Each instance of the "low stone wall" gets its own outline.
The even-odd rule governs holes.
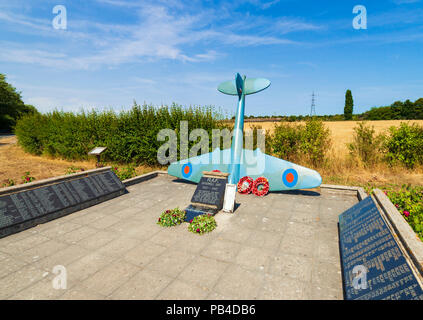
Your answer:
[[[356,195],[359,201],[361,201],[367,197],[368,196],[363,187],[356,187],[337,185],[333,185],[323,184],[319,187],[322,189],[326,189],[333,190],[342,191]]]
[[[165,171],[152,171],[154,172],[147,173],[143,175],[138,176],[128,179],[122,181],[126,188],[127,187],[152,179],[158,176],[159,175],[167,175],[167,172]]]

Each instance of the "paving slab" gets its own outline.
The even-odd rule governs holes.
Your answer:
[[[128,193],[100,204],[7,237],[0,240],[0,299],[231,299],[343,299],[337,228],[338,215],[359,201],[352,193],[320,190],[270,193],[267,197],[259,198],[252,195],[237,195],[238,207],[234,214],[220,213],[216,216],[218,227],[210,234],[199,236],[188,232],[187,223],[171,228],[163,228],[156,224],[161,211],[178,207],[182,209],[188,206],[196,185],[180,181],[166,175],[161,176],[127,187]],[[66,268],[67,289],[55,289],[52,284],[57,275],[52,271],[57,264]]]

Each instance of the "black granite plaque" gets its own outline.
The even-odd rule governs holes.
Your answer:
[[[211,177],[203,176],[198,184],[193,196],[191,202],[195,204],[201,204],[211,206],[219,210],[223,209],[223,204],[226,184],[227,182],[227,177]]]
[[[25,224],[25,228],[31,226],[30,222],[57,212],[64,211],[68,213],[76,211],[83,205],[114,193],[119,192],[123,193],[125,187],[115,174],[111,171],[106,171],[97,174],[82,176],[54,184],[23,191],[13,194],[0,196],[0,237],[4,236],[17,231],[20,231],[19,224]]]
[[[423,292],[404,256],[371,197],[368,197],[339,216],[339,226],[341,257],[343,271],[344,295],[346,300],[423,300]],[[364,266],[366,275],[367,287],[362,285],[357,273],[353,275],[353,269],[357,266]]]

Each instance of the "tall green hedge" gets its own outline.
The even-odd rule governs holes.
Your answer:
[[[104,112],[93,111],[89,112],[74,113],[57,111],[45,114],[32,114],[25,116],[16,123],[15,131],[20,145],[28,152],[38,155],[44,154],[71,160],[87,159],[89,151],[97,146],[104,146],[108,148],[105,156],[105,160],[127,163],[154,165],[158,164],[157,159],[157,150],[164,143],[157,140],[157,134],[161,129],[168,128],[176,131],[179,139],[179,131],[180,121],[187,120],[189,132],[196,128],[202,128],[209,132],[210,148],[212,142],[211,135],[212,129],[223,128],[219,118],[220,114],[213,111],[212,107],[196,107],[184,108],[175,104],[169,107],[156,107],[144,105],[140,106],[135,103],[131,111],[125,111],[117,114],[112,111]],[[190,141],[190,145],[195,143]]]

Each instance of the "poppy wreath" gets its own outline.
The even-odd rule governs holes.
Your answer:
[[[256,195],[257,196],[262,197],[268,194],[269,190],[269,184],[268,180],[264,177],[259,177],[254,181],[252,189],[252,193]]]
[[[214,170],[211,172],[220,173],[222,172],[219,170]]]
[[[254,181],[251,177],[247,176],[245,176],[239,180],[237,187],[238,192],[241,194],[247,194],[251,193]]]

